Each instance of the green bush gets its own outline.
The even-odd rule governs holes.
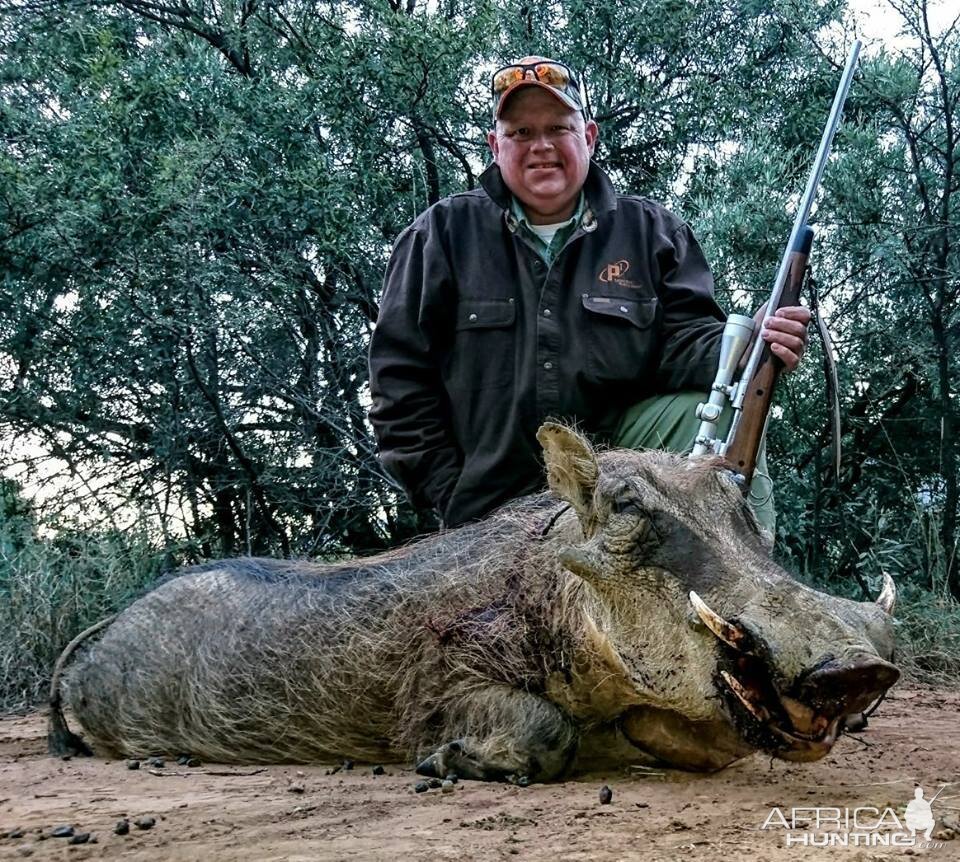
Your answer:
[[[908,680],[955,687],[960,679],[960,607],[950,596],[936,595],[914,587],[901,588],[896,612],[897,622],[897,663]]]

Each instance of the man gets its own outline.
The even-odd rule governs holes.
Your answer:
[[[447,527],[478,518],[506,501],[541,488],[544,482],[536,430],[547,417],[574,420],[589,435],[616,445],[690,449],[697,427],[693,408],[714,381],[725,315],[714,301],[712,276],[689,226],[647,198],[617,195],[605,173],[591,160],[599,133],[575,74],[567,65],[540,57],[527,57],[496,72],[493,82],[495,128],[487,136],[494,162],[480,177],[481,189],[449,196],[420,215],[398,238],[387,271],[380,313],[370,347],[371,418],[384,464],[406,489],[415,505],[435,507]],[[789,307],[768,321],[762,336],[791,370],[804,350],[809,312]],[[772,531],[772,508],[768,505],[760,520]]]

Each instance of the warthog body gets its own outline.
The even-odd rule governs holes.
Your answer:
[[[206,564],[169,579],[123,612],[71,669],[68,701],[99,752],[121,755],[192,753],[210,760],[241,762],[302,762],[346,757],[377,762],[417,757],[423,773],[489,779],[546,780],[578,767],[655,760],[683,768],[716,769],[758,748],[794,761],[814,759],[829,751],[847,714],[863,709],[895,681],[890,618],[882,606],[830,597],[793,581],[771,558],[737,488],[717,467],[653,452],[612,451],[596,455],[581,437],[557,425],[541,428],[552,492],[523,499],[481,522],[430,537],[390,553],[337,565],[245,559]]]

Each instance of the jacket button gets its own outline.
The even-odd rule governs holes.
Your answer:
[[[621,313],[628,313],[628,307],[622,305],[618,307]]]
[[[469,321],[475,321],[479,318],[478,317],[476,313],[471,313],[468,318]]]
[[[545,317],[549,317],[551,315],[551,311],[548,307],[547,309],[544,309],[543,314]]]
[[[552,362],[548,361],[546,361],[543,366],[545,370],[549,370],[553,368]]]

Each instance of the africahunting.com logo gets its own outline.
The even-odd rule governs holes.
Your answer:
[[[761,830],[783,830],[785,846],[834,847],[860,846],[871,847],[885,846],[937,849],[945,845],[932,837],[936,821],[933,809],[934,801],[946,799],[940,795],[950,784],[944,784],[930,799],[926,798],[922,786],[915,787],[913,797],[900,815],[891,807],[864,806],[854,807],[818,807],[772,808],[761,825]]]

